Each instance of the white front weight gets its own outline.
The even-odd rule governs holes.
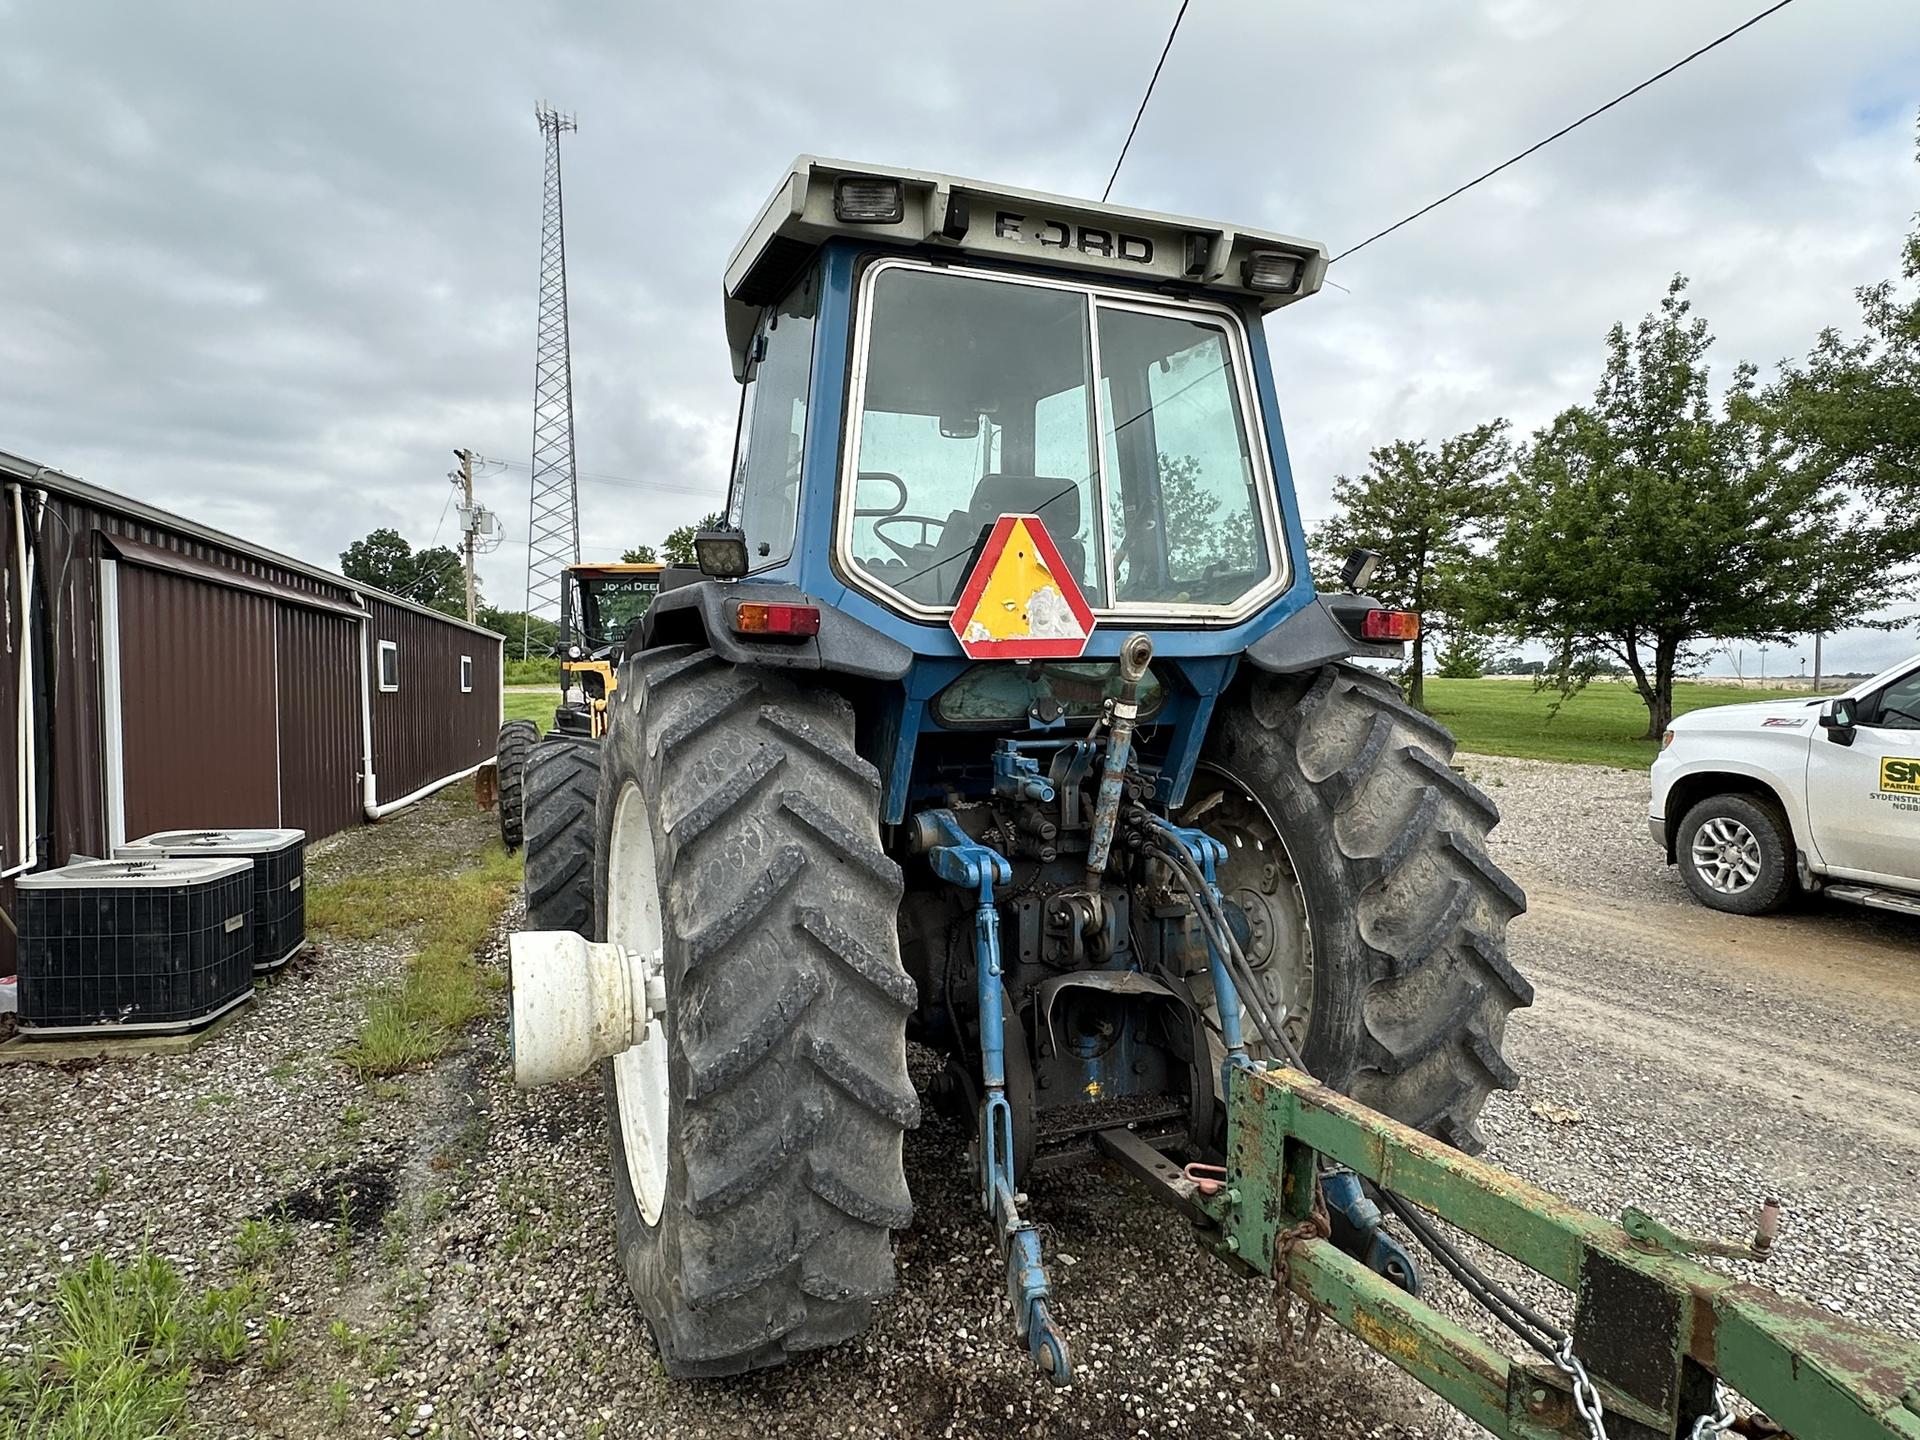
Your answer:
[[[574,932],[520,932],[510,936],[510,1043],[515,1085],[529,1088],[577,1077],[602,1060],[618,1055],[641,1042],[651,1021],[665,1014],[665,997],[658,956],[626,951],[613,944],[588,940]]]

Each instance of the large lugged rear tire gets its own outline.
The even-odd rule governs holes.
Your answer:
[[[534,746],[526,760],[524,816],[526,930],[569,930],[592,938],[594,918],[594,827],[601,744],[587,737],[551,735]]]
[[[521,847],[524,838],[523,817],[524,770],[529,751],[539,737],[539,730],[532,720],[511,718],[499,728],[496,747],[498,790],[497,810],[500,836],[504,846],[510,852]]]
[[[1519,1083],[1500,1051],[1508,1014],[1532,1002],[1532,988],[1507,960],[1506,923],[1525,909],[1524,894],[1488,857],[1485,842],[1499,815],[1491,799],[1449,767],[1455,744],[1445,728],[1408,706],[1391,683],[1356,666],[1335,665],[1301,676],[1254,675],[1223,702],[1204,760],[1240,783],[1271,816],[1304,898],[1311,953],[1311,1001],[1303,1055],[1317,1077],[1370,1106],[1468,1151],[1484,1147],[1476,1121],[1490,1092]]]
[[[896,923],[903,876],[879,846],[879,775],[853,751],[854,712],[840,695],[724,662],[709,651],[677,646],[641,655],[621,668],[601,767],[596,855],[598,932],[617,943],[661,947],[668,1013],[663,1029],[606,1066],[616,1224],[622,1262],[670,1376],[720,1375],[767,1366],[856,1335],[870,1324],[872,1302],[895,1285],[890,1233],[911,1221],[901,1135],[919,1116],[906,1066],[905,1022],[916,995],[900,961]]]

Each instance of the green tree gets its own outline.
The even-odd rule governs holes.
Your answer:
[[[454,616],[465,617],[464,567],[460,556],[446,546],[436,546],[415,553],[406,538],[391,528],[382,527],[353,543],[340,554],[341,573],[349,579]]]
[[[1459,605],[1461,580],[1475,562],[1475,542],[1500,501],[1499,476],[1511,460],[1506,421],[1500,418],[1443,440],[1436,450],[1424,440],[1395,442],[1372,450],[1368,470],[1357,476],[1337,476],[1332,492],[1341,512],[1316,528],[1312,543],[1323,571],[1334,574],[1354,548],[1372,549],[1382,557],[1368,591],[1392,606],[1420,611],[1423,618],[1452,615]],[[1424,709],[1425,629],[1413,642],[1406,671],[1408,701]]]
[[[1447,634],[1445,647],[1436,654],[1436,676],[1445,679],[1477,679],[1487,672],[1493,661],[1493,647],[1487,638],[1470,629],[1457,625]]]
[[[417,552],[413,558],[413,578],[404,597],[447,614],[465,618],[465,585],[463,560],[450,547],[436,546]],[[476,582],[476,603],[480,597]]]
[[[1858,289],[1863,333],[1850,340],[1831,327],[1822,332],[1802,365],[1785,365],[1767,396],[1784,437],[1795,446],[1802,463],[1822,468],[1836,483],[1851,486],[1884,508],[1894,520],[1885,537],[1888,568],[1920,558],[1920,290],[1920,223],[1903,241],[1900,260],[1903,287],[1890,280]]]
[[[620,562],[628,564],[647,564],[656,563],[656,552],[652,545],[640,544],[623,551]]]
[[[477,623],[507,637],[509,653],[520,653],[523,658],[547,656],[556,652],[560,637],[559,627],[552,620],[533,615],[530,624],[525,612],[480,605],[476,613]]]
[[[689,566],[696,563],[693,542],[695,534],[700,531],[721,528],[725,523],[725,516],[717,512],[703,517],[697,524],[681,526],[668,533],[659,547],[660,561],[665,564]]]
[[[1797,464],[1758,397],[1753,367],[1742,364],[1718,407],[1711,396],[1705,356],[1712,342],[1705,321],[1691,315],[1683,277],[1675,277],[1658,313],[1646,316],[1631,335],[1618,323],[1607,336],[1605,371],[1591,405],[1569,407],[1535,435],[1519,458],[1497,542],[1471,593],[1466,622],[1547,642],[1553,651],[1544,681],[1569,695],[1610,661],[1625,666],[1648,709],[1648,738],[1658,738],[1671,719],[1673,682],[1693,642],[1735,639],[1764,642],[1856,623],[1886,597],[1874,551],[1880,537],[1871,517],[1819,467]]]
[[[394,594],[403,591],[414,579],[414,565],[411,544],[395,530],[383,527],[376,529],[340,553],[341,573],[348,579]]]

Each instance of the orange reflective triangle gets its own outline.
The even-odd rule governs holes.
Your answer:
[[[976,659],[1076,658],[1083,652],[1095,624],[1091,609],[1040,518],[1033,515],[1002,515],[993,527],[949,620],[965,654]]]

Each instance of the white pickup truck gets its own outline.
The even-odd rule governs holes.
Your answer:
[[[1650,832],[1697,898],[1714,909],[1749,915],[1775,910],[1798,892],[1819,891],[1834,897],[1920,916],[1920,656],[1916,656],[1838,696],[1728,705],[1692,711],[1673,720],[1652,769]]]

